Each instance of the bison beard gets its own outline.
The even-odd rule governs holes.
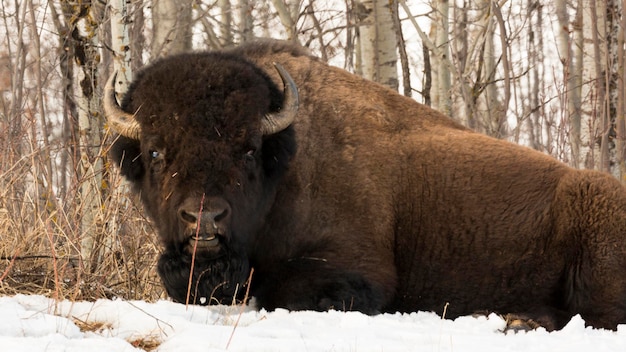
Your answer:
[[[160,256],[157,267],[158,273],[169,296],[174,300],[181,303],[200,304],[231,304],[242,300],[245,292],[244,288],[249,270],[247,260],[237,255],[224,255],[216,259],[207,259],[197,255],[193,264],[193,275],[190,283],[189,277],[192,263],[192,256],[184,250],[180,250],[170,247]]]

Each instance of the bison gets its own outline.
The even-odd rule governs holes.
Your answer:
[[[614,329],[626,320],[626,191],[615,178],[599,172],[575,170],[540,152],[473,132],[440,113],[380,85],[321,62],[302,48],[282,41],[262,40],[224,51],[188,53],[164,58],[140,71],[119,105],[114,96],[115,75],[109,80],[103,103],[110,126],[119,134],[110,151],[123,176],[129,180],[155,226],[164,248],[156,267],[167,292],[174,301],[201,304],[230,303],[244,299],[247,289],[260,307],[270,310],[281,307],[292,310],[354,310],[369,314],[431,310],[450,318],[486,311],[521,317],[550,329],[561,329],[573,315],[580,314],[591,327]]]

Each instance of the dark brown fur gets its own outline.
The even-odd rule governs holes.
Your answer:
[[[121,171],[133,182],[157,228],[166,248],[158,269],[170,296],[184,302],[190,268],[185,243],[188,234],[175,215],[185,201],[199,204],[206,195],[204,206],[209,209],[215,196],[227,199],[232,209],[231,227],[218,255],[202,256],[196,266],[192,300],[213,295],[221,303],[240,295],[251,266],[255,269],[251,290],[262,307],[298,309],[352,309],[366,312],[430,310],[441,314],[447,302],[446,316],[451,318],[483,310],[519,314],[559,330],[573,314],[580,314],[593,327],[615,329],[618,323],[626,323],[626,190],[614,179],[600,172],[575,170],[539,152],[469,131],[441,114],[395,92],[313,58],[303,50],[282,42],[270,41],[251,44],[223,53],[184,55],[156,63],[139,75],[122,105],[127,112],[136,113],[143,130],[141,142],[121,138],[115,143],[112,154],[121,164]],[[284,66],[298,85],[301,103],[294,125],[280,133],[264,137],[258,134],[259,117],[280,107],[282,82],[273,67],[275,61]],[[259,149],[250,165],[240,159],[248,148]],[[146,156],[153,148],[162,153],[154,161]],[[229,288],[217,293],[215,288],[223,284]],[[209,65],[197,59],[210,56]]]

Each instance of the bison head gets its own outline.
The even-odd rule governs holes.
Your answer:
[[[246,279],[248,267],[246,252],[251,236],[261,225],[272,203],[277,184],[296,150],[292,125],[298,106],[297,88],[286,70],[279,63],[275,66],[285,86],[283,94],[264,72],[245,60],[219,53],[194,53],[167,58],[139,72],[119,107],[114,96],[115,74],[109,79],[104,101],[105,112],[110,127],[120,135],[110,151],[121,171],[140,195],[146,211],[153,221],[166,249],[159,263],[159,272],[169,293],[175,300],[182,301],[182,291],[186,292],[190,268],[190,254],[196,250],[197,257],[194,277],[197,297],[215,297],[217,286],[232,287]],[[220,295],[229,296],[233,290],[226,290]]]

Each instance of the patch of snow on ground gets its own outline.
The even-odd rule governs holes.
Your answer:
[[[416,351],[451,352],[562,351],[573,352],[626,351],[626,325],[620,325],[617,332],[585,328],[583,319],[576,315],[562,331],[549,333],[542,329],[532,332],[506,335],[500,332],[506,323],[495,314],[485,317],[462,317],[455,320],[443,320],[435,314],[426,312],[369,316],[354,312],[291,312],[279,310],[273,312],[257,311],[249,308],[218,306],[207,307],[182,305],[168,301],[149,303],[141,301],[101,300],[94,302],[57,301],[41,296],[18,295],[11,297],[0,297],[0,345],[3,351],[90,351],[141,351],[130,342],[144,339],[160,341],[157,351],[286,351]],[[92,331],[80,330],[83,324],[98,327]]]

